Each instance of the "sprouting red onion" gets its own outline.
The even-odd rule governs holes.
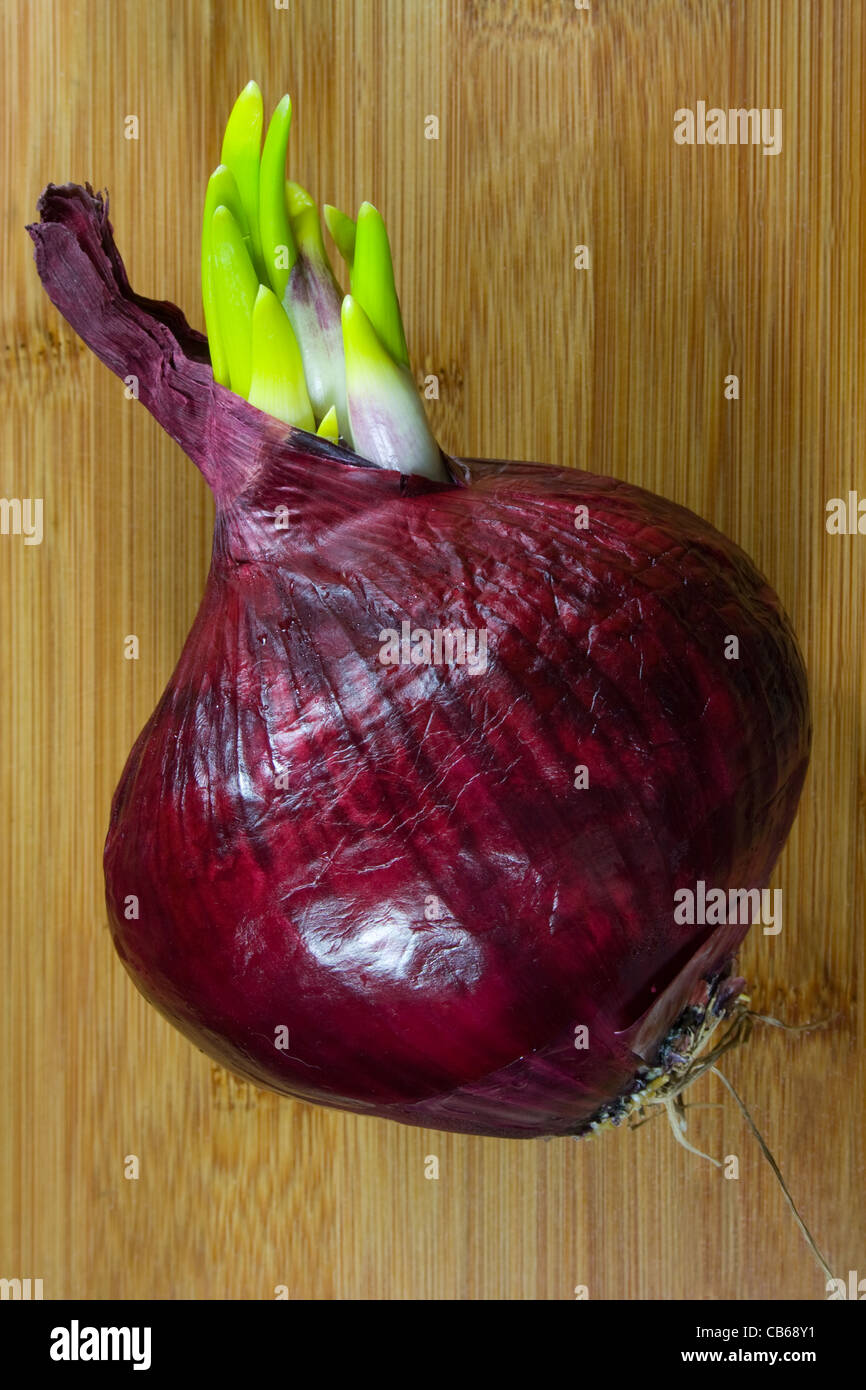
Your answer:
[[[449,459],[450,485],[365,465],[357,455],[276,421],[213,382],[205,340],[173,305],[145,300],[130,289],[102,200],[89,187],[46,188],[32,234],[39,273],[53,303],[109,368],[138,378],[140,399],[203,472],[217,503],[213,558],[202,604],[168,688],[132,751],[114,799],[105,853],[108,906],[116,948],[139,990],[206,1053],[256,1084],[331,1106],[459,1132],[517,1137],[583,1133],[667,1064],[676,1031],[709,1007],[724,1013],[734,955],[748,925],[679,925],[673,895],[698,883],[746,890],[765,886],[793,821],[810,751],[806,676],[794,635],[775,594],[740,549],[688,510],[615,479],[528,463]],[[485,633],[486,663],[434,664],[419,633]],[[382,663],[387,629],[398,633],[397,664]],[[399,645],[405,621],[419,661]]]

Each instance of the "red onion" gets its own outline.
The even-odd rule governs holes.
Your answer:
[[[331,1106],[442,1129],[512,1137],[575,1134],[621,1115],[682,1062],[738,994],[731,963],[749,924],[679,924],[674,894],[702,883],[724,890],[764,888],[794,819],[810,748],[806,676],[793,632],[773,591],[739,548],[686,509],[616,479],[522,462],[447,459],[448,483],[367,465],[355,453],[273,419],[212,380],[207,344],[174,305],[144,300],[130,289],[101,196],[69,184],[45,189],[33,227],[38,272],[53,303],[109,368],[138,378],[140,399],[203,472],[217,503],[213,557],[201,608],[162,700],[135,744],[114,798],[105,853],[108,910],[117,951],[141,992],[206,1053],[258,1085]],[[436,633],[476,635],[475,662],[434,661]],[[397,636],[394,664],[381,661],[389,629]]]

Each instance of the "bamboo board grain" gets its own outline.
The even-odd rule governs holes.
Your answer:
[[[111,793],[131,743],[163,689],[196,608],[209,561],[211,502],[195,469],[65,327],[39,287],[24,229],[44,184],[74,179],[110,189],[112,222],[136,290],[179,303],[200,327],[197,261],[200,201],[231,100],[251,75],[273,105],[285,89],[294,99],[293,174],[320,199],[351,209],[368,196],[389,222],[413,363],[442,382],[430,418],[447,451],[552,460],[628,478],[691,506],[745,547],[778,590],[800,636],[810,674],[815,732],[813,762],[796,826],[773,880],[784,891],[785,927],[777,938],[752,933],[740,960],[760,1007],[798,1022],[833,1015],[832,1028],[806,1037],[763,1033],[725,1066],[781,1162],[806,1219],[837,1270],[866,1272],[864,1236],[864,571],[865,538],[826,535],[825,501],[866,485],[864,470],[866,227],[862,150],[866,9],[856,0],[591,0],[587,13],[565,3],[293,0],[288,10],[250,1],[4,0],[0,300],[3,329],[0,494],[45,499],[43,545],[0,536],[0,747],[3,1102],[0,1129],[0,1276],[43,1278],[45,1298],[269,1298],[284,1284],[292,1298],[572,1299],[579,1284],[596,1298],[822,1298],[825,1290],[769,1172],[732,1105],[695,1113],[691,1138],[712,1153],[739,1155],[740,1179],[729,1181],[676,1146],[662,1122],[586,1144],[477,1140],[331,1113],[255,1091],[212,1066],[141,1000],[114,957],[105,924],[100,858]],[[697,103],[783,109],[783,152],[774,158],[748,148],[680,148],[672,141],[673,111]],[[707,1078],[695,1100],[724,1101],[721,1085]],[[123,660],[125,634],[140,636],[141,660]],[[591,270],[573,269],[574,246],[590,246]],[[740,401],[724,400],[724,377],[740,376]],[[440,140],[424,140],[427,115],[440,117]],[[140,117],[140,139],[123,138],[128,114]],[[123,1177],[128,1154],[139,1156],[140,1178]],[[423,1176],[428,1154],[439,1157],[439,1180]]]

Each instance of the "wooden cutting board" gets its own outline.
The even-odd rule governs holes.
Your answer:
[[[795,1023],[833,1017],[827,1031],[797,1036],[766,1028],[723,1065],[781,1163],[796,1202],[837,1272],[866,1274],[864,1235],[864,537],[826,534],[826,501],[866,487],[864,460],[866,220],[862,149],[866,7],[854,0],[590,0],[588,6],[508,0],[293,0],[286,10],[264,1],[5,0],[3,34],[0,488],[4,497],[44,499],[43,543],[0,535],[0,744],[3,1112],[0,1122],[0,1276],[42,1278],[45,1298],[272,1298],[281,1284],[293,1299],[567,1299],[584,1285],[591,1299],[824,1298],[824,1284],[757,1147],[718,1080],[699,1081],[688,1135],[703,1150],[740,1159],[736,1181],[679,1148],[663,1120],[585,1144],[464,1138],[329,1112],[261,1093],[213,1066],[139,998],[114,955],[106,927],[100,859],[111,793],[133,740],[165,686],[197,606],[209,563],[211,502],[195,468],[62,323],[39,286],[25,229],[43,185],[70,179],[108,188],[117,241],[138,292],[175,301],[201,327],[197,258],[201,200],[234,95],[255,75],[271,108],[286,89],[293,97],[292,174],[321,200],[352,210],[366,197],[382,208],[390,230],[413,363],[441,380],[430,418],[448,452],[539,459],[626,477],[694,508],[742,545],[776,586],[800,636],[811,679],[815,752],[796,826],[772,882],[784,891],[784,930],[776,937],[753,932],[740,961],[758,1007]],[[674,112],[707,106],[782,109],[782,150],[674,143]],[[141,658],[124,660],[124,637],[135,633]],[[424,1178],[427,1155],[439,1158],[439,1179]],[[739,378],[739,399],[725,399],[727,375]],[[578,245],[589,247],[588,269],[573,266]]]

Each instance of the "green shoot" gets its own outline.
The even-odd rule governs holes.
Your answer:
[[[349,270],[350,276],[350,285],[355,252],[356,226],[354,220],[333,206],[326,204],[322,206],[324,219],[329,232]]]
[[[387,232],[381,215],[369,201],[361,204],[356,221],[332,205],[324,205],[324,221],[348,269],[351,294],[344,298],[325,247],[319,209],[307,190],[285,176],[292,112],[291,99],[285,94],[273,111],[262,142],[264,119],[262,94],[256,82],[249,82],[234,103],[225,130],[220,163],[207,184],[202,228],[201,267],[202,295],[214,380],[282,422],[352,449],[375,464],[448,482],[449,476],[411,373]]]
[[[368,202],[363,202],[359,211],[357,222],[352,277],[352,294],[367,316],[395,362],[408,367],[409,358],[395,286],[391,254],[386,228],[380,213]]]
[[[348,410],[354,448],[359,454],[380,466],[408,473],[422,474],[438,481],[447,481],[448,477],[439,448],[430,430],[422,402],[408,367],[394,360],[362,307],[352,295],[343,299],[341,319],[345,361]]]
[[[285,95],[276,108],[270,122],[263,149],[259,187],[259,210],[263,257],[269,281],[279,300],[283,299],[291,270],[297,259],[297,247],[287,211],[285,193],[285,173],[287,150],[292,111],[290,97]]]
[[[312,261],[325,261],[330,272],[330,265],[324,245],[317,207],[310,194],[295,182],[287,180],[285,184],[285,201],[293,232],[298,245]]]
[[[252,315],[259,286],[259,282],[238,224],[229,209],[221,205],[216,208],[211,221],[210,250],[213,268],[213,285],[219,336],[228,364],[231,390],[246,398],[250,392]]]
[[[339,433],[337,416],[335,407],[332,404],[316,430],[316,434],[336,444],[339,438]]]
[[[296,338],[282,305],[270,288],[259,286],[252,315],[251,378],[247,399],[254,405],[287,424],[312,432],[315,428],[313,413],[304,378],[302,359]]]
[[[250,234],[252,260],[258,272],[263,268],[262,249],[259,218],[259,167],[263,120],[263,103],[261,91],[255,82],[251,80],[239,95],[229,116],[222,144],[221,163],[230,169],[236,181]]]

